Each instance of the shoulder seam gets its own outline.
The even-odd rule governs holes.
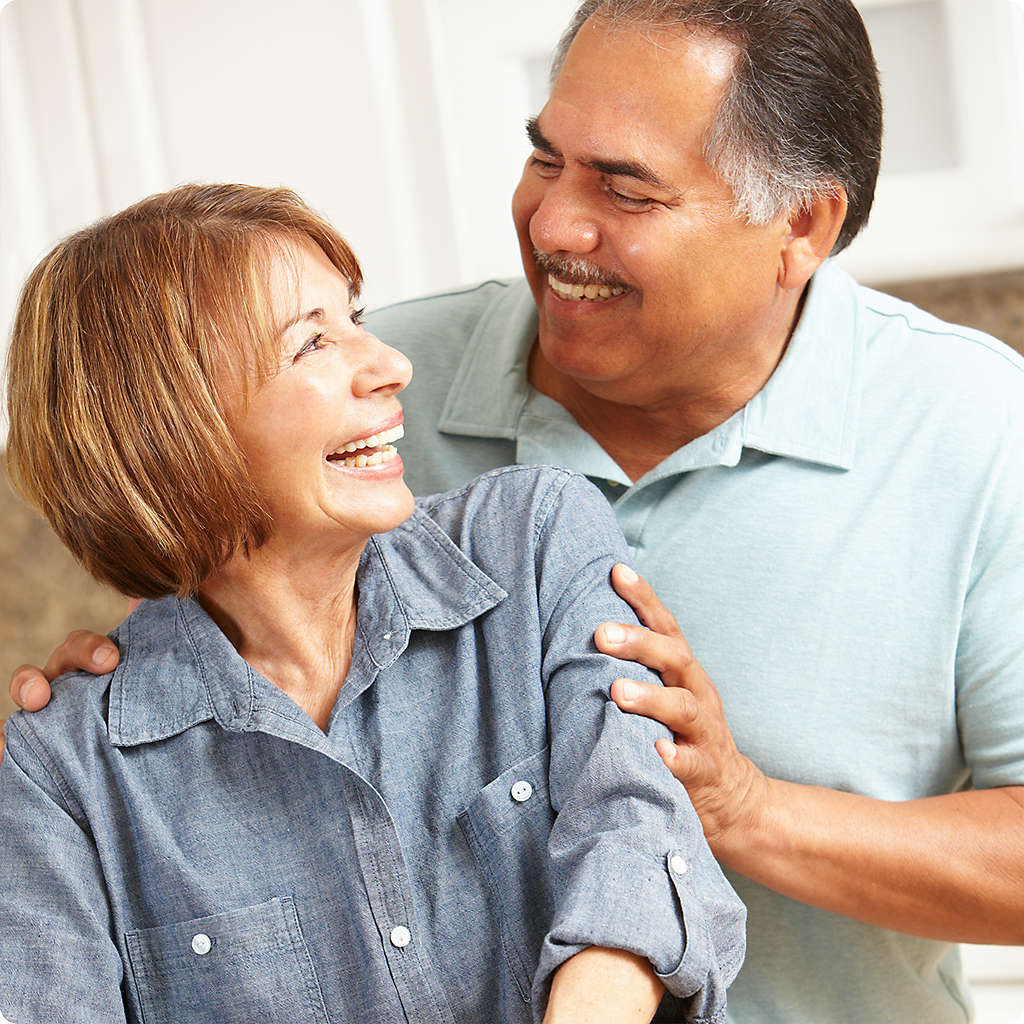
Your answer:
[[[944,321],[934,318],[946,328],[939,330],[916,323],[903,311],[881,309],[873,303],[865,303],[864,308],[877,315],[886,319],[900,319],[914,332],[935,337],[955,338],[984,349],[1019,372],[1024,373],[1024,365],[1020,360],[1020,356],[1006,343],[983,331],[963,325],[948,324]]]
[[[13,718],[7,722],[7,729],[13,728],[23,741],[26,747],[35,758],[61,798],[65,812],[81,826],[85,819],[84,811],[71,794],[70,789],[60,772],[56,770],[56,766],[39,743],[38,738],[33,729],[25,727],[24,723],[19,723]],[[6,750],[3,756],[11,756],[28,778],[32,778],[24,766],[19,763],[15,755]],[[77,812],[72,807],[77,808]]]

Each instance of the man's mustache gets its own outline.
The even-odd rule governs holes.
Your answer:
[[[586,285],[591,284],[613,288],[618,287],[626,289],[629,285],[607,270],[588,261],[582,257],[564,254],[548,254],[534,248],[533,257],[540,270],[555,277],[561,281],[576,285]]]

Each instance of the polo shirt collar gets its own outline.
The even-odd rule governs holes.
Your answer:
[[[514,439],[528,394],[526,379],[529,354],[538,329],[538,318],[532,294],[524,279],[510,284],[482,316],[465,347],[463,356],[451,386],[439,420],[439,429],[445,432],[472,436]]]
[[[814,274],[799,322],[780,364],[767,383],[743,410],[743,445],[760,451],[849,470],[853,465],[864,370],[864,333],[856,284],[848,274],[829,260]]]
[[[115,746],[132,746],[165,739],[213,718],[226,730],[239,732],[253,728],[260,680],[196,600],[168,598],[158,601],[143,601],[114,634],[125,654],[110,678],[108,732]],[[417,508],[410,520],[388,533],[373,537],[364,550],[359,569],[359,635],[375,668],[386,668],[406,649],[411,629],[446,630],[460,627],[498,604],[508,594],[467,557],[421,508]]]
[[[840,267],[828,260],[812,278],[799,323],[775,372],[759,393],[743,409],[713,431],[678,450],[644,479],[649,482],[675,473],[711,465],[736,465],[744,448],[848,470],[853,465],[863,373],[864,342],[856,284]],[[446,399],[438,425],[443,433],[517,440],[519,461],[568,464],[587,475],[629,483],[615,463],[561,406],[530,388],[526,378],[529,353],[537,333],[537,317],[531,293],[524,280],[507,287],[482,318],[467,343],[464,355]]]

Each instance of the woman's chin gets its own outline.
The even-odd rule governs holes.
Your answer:
[[[344,495],[337,495],[338,500],[332,502],[330,494],[322,509],[338,528],[364,540],[375,534],[384,533],[404,523],[413,514],[415,499],[400,473],[388,479],[378,478],[372,483],[354,493],[352,487],[346,487]]]

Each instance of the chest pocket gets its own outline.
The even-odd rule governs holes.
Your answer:
[[[548,791],[549,749],[545,749],[508,769],[482,789],[459,816],[458,821],[495,901],[501,925],[501,940],[506,962],[523,1000],[528,1001],[543,939],[549,928],[553,911],[548,841],[555,818]]]
[[[329,1024],[320,989],[291,898],[279,898],[260,905],[186,922],[126,933],[127,948],[144,1019],[147,1024],[277,1024]]]

